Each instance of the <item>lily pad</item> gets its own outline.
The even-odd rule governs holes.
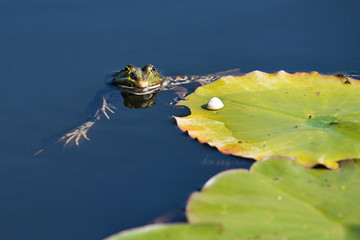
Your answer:
[[[115,235],[105,239],[106,240],[145,240],[159,240],[163,239],[172,240],[196,239],[197,240],[214,240],[223,239],[227,235],[224,231],[220,225],[210,224],[196,224],[192,225],[186,224],[154,224],[143,227],[127,230]]]
[[[258,160],[270,156],[286,156],[295,158],[303,165],[309,167],[320,164],[332,169],[337,169],[337,160],[360,157],[360,81],[342,76],[324,75],[315,72],[290,74],[282,71],[272,74],[255,71],[239,77],[225,77],[199,88],[184,101],[180,101],[177,105],[184,105],[190,108],[192,115],[185,117],[175,117],[180,130],[188,131],[190,136],[217,148],[223,153],[250,158]],[[208,110],[204,107],[211,98],[217,96],[225,105],[221,110],[213,111]]]
[[[333,171],[321,169],[309,169],[288,158],[271,158],[254,164],[250,170],[230,170],[222,172],[208,181],[200,192],[193,193],[189,199],[186,210],[189,224],[150,225],[145,227],[119,233],[107,240],[142,239],[244,239],[257,240],[261,239],[272,240],[288,239],[307,240],[356,240],[360,239],[360,209],[357,202],[360,197],[360,160],[354,160],[342,161],[339,169]]]

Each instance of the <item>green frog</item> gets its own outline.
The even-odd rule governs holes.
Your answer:
[[[169,76],[165,77],[161,75],[160,71],[156,69],[153,65],[149,64],[139,67],[129,64],[125,68],[118,72],[114,72],[113,78],[110,79],[109,83],[112,85],[120,88],[124,91],[137,95],[144,95],[153,93],[158,91],[167,90],[177,90],[176,94],[180,97],[184,97],[187,93],[187,89],[183,87],[178,86],[190,83],[198,83],[201,85],[207,84],[218,78],[228,75],[233,75],[239,73],[239,69],[234,69],[222,72],[202,76],[196,75],[174,76]]]
[[[141,67],[137,67],[129,63],[125,68],[118,72],[114,72],[114,78],[110,79],[110,84],[115,86],[120,87],[129,92],[138,95],[142,95],[154,92],[168,85],[169,80],[161,75],[159,70],[156,69],[153,65],[149,64],[145,65]]]
[[[64,142],[64,147],[71,145],[79,146],[82,139],[90,140],[87,135],[88,131],[103,117],[110,119],[109,114],[114,112],[117,108],[113,104],[119,100],[119,94],[123,98],[125,106],[131,108],[146,108],[154,106],[156,93],[160,91],[169,90],[173,90],[176,95],[174,102],[184,99],[188,92],[187,84],[194,83],[201,85],[209,83],[223,76],[239,74],[239,69],[235,69],[217,73],[202,76],[196,75],[174,76],[163,76],[153,65],[149,64],[139,67],[129,64],[121,70],[110,73],[106,79],[106,87],[97,92],[93,100],[89,105],[87,110],[89,119],[77,127],[62,135],[55,141],[51,144],[37,151],[34,155],[40,154],[44,149],[60,142]]]

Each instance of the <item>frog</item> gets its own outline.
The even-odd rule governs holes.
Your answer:
[[[228,75],[234,75],[234,73],[239,73],[239,69],[234,69],[207,75],[203,76],[196,75],[174,76],[170,76],[164,77],[152,64],[147,64],[141,67],[137,67],[133,64],[129,64],[123,69],[118,72],[114,72],[113,78],[110,79],[109,83],[125,91],[135,95],[144,95],[149,94],[160,91],[169,90],[175,90],[177,95],[182,98],[188,93],[187,89],[183,87],[178,86],[196,82],[202,85],[208,84],[218,78]]]
[[[64,149],[70,146],[79,146],[83,140],[89,141],[88,132],[95,124],[103,118],[110,119],[110,114],[114,114],[118,108],[113,104],[119,100],[119,95],[121,95],[124,101],[124,105],[129,108],[146,108],[153,107],[156,101],[155,98],[157,93],[161,91],[172,90],[176,96],[169,105],[173,107],[177,101],[185,99],[189,90],[185,86],[191,83],[195,83],[199,85],[205,85],[221,77],[231,75],[239,75],[240,71],[238,68],[212,74],[204,75],[165,76],[162,75],[160,71],[151,64],[148,64],[138,67],[132,64],[129,64],[120,70],[109,73],[105,78],[106,87],[100,90],[96,93],[94,98],[87,108],[88,115],[88,119],[76,127],[56,138],[56,140],[37,151],[34,155],[38,155],[43,152],[46,148],[58,143],[63,142]]]
[[[132,64],[126,66],[120,71],[114,73],[114,78],[110,79],[110,84],[117,87],[121,88],[126,91],[136,95],[143,95],[158,91],[163,88],[169,84],[169,80],[161,75],[160,71],[156,69],[153,65],[147,64],[141,67],[137,67]]]

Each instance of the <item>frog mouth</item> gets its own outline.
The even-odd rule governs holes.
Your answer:
[[[124,91],[137,95],[143,95],[153,93],[160,89],[161,84],[159,84],[152,86],[148,87],[140,88],[136,86],[132,85],[118,85],[116,86],[120,88]]]

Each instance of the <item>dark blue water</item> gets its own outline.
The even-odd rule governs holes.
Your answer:
[[[124,229],[144,225],[165,214],[171,221],[184,221],[183,208],[190,193],[196,190],[213,175],[227,168],[248,168],[252,161],[223,155],[215,150],[192,139],[178,129],[171,117],[175,111],[167,106],[174,95],[170,93],[160,93],[153,108],[134,110],[118,105],[119,110],[108,120],[101,120],[89,133],[91,141],[63,152],[60,145],[52,147],[37,157],[32,156],[42,145],[42,139],[64,133],[87,119],[85,109],[97,91],[103,87],[105,74],[131,63],[139,65],[151,63],[161,69],[164,74],[206,74],[236,68],[244,72],[255,70],[273,72],[282,69],[288,71],[350,72],[360,70],[360,18],[358,1],[306,1],[302,0],[284,1],[255,0],[251,1],[184,1],[114,1],[90,1],[1,0],[0,5],[0,72],[1,76],[0,201],[0,239],[100,239]]]

